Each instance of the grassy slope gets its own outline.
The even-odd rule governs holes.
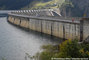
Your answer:
[[[29,9],[40,9],[53,8],[57,8],[61,6],[61,4],[66,0],[50,0],[46,2],[40,1],[36,1],[32,2],[29,6],[31,7]],[[23,8],[21,9],[27,9],[29,8],[27,7]]]
[[[59,6],[65,1],[63,0],[50,0],[52,1],[44,2],[39,2],[34,5],[35,6],[31,8],[33,9],[44,8],[57,8],[59,4]]]

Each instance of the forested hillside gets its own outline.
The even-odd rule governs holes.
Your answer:
[[[76,17],[89,17],[89,0],[66,0],[62,5],[60,9],[61,9],[61,12],[62,16],[73,17],[73,16]]]
[[[28,8],[30,9],[31,8],[34,6],[34,3],[41,2],[47,2],[51,0],[0,0],[0,10],[15,10],[27,7]]]
[[[29,4],[29,8],[28,7],[28,6],[27,6],[21,9],[43,9],[55,8],[59,8],[65,0],[38,0],[40,1],[37,0],[35,1],[34,1],[30,4]]]
[[[56,8],[60,8],[62,16],[73,17],[73,16],[76,17],[74,16],[79,17],[83,17],[84,16],[89,17],[89,0],[0,0],[0,10],[11,10],[24,9],[43,9]]]
[[[34,1],[30,4],[27,6],[26,6],[23,8],[22,9],[43,9],[56,8],[60,8],[62,16],[69,17],[81,17],[86,16],[84,17],[89,17],[89,0],[37,0],[35,1]],[[29,5],[29,8],[28,7]]]
[[[0,10],[10,10],[15,9],[13,10],[19,9],[26,6],[26,5],[30,4],[33,0],[0,0]]]

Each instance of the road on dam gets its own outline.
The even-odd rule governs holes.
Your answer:
[[[10,23],[7,22],[7,18],[5,17],[0,17],[0,60],[2,60],[2,58],[5,58],[7,60],[25,60],[26,53],[27,53],[32,56],[36,54],[36,53],[41,51],[40,47],[43,45],[52,44],[57,44],[61,42],[63,40],[59,39],[46,35],[36,32],[31,31],[27,31],[22,29],[10,24]]]

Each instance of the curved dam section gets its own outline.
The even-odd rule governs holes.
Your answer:
[[[13,14],[9,14],[8,19],[9,22],[18,26],[29,29],[29,30],[33,30],[39,32],[47,34],[61,38],[66,39],[75,39],[76,38],[80,40],[81,42],[81,37],[80,39],[81,35],[83,38],[82,34],[84,34],[79,32],[83,30],[80,30],[80,29],[82,25],[81,26],[80,21],[75,20],[73,23],[72,20],[68,20],[58,19],[47,17],[41,17],[31,16],[23,15]]]

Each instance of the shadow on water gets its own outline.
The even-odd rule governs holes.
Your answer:
[[[64,39],[60,38],[46,34],[35,31],[24,28],[21,27],[16,25],[9,22],[9,25],[10,23],[13,27],[17,27],[16,28],[26,32],[27,34],[31,34],[37,36],[38,37],[42,37],[42,39],[46,39],[52,41],[52,42],[56,42],[56,44],[59,44],[64,41],[62,40]]]

